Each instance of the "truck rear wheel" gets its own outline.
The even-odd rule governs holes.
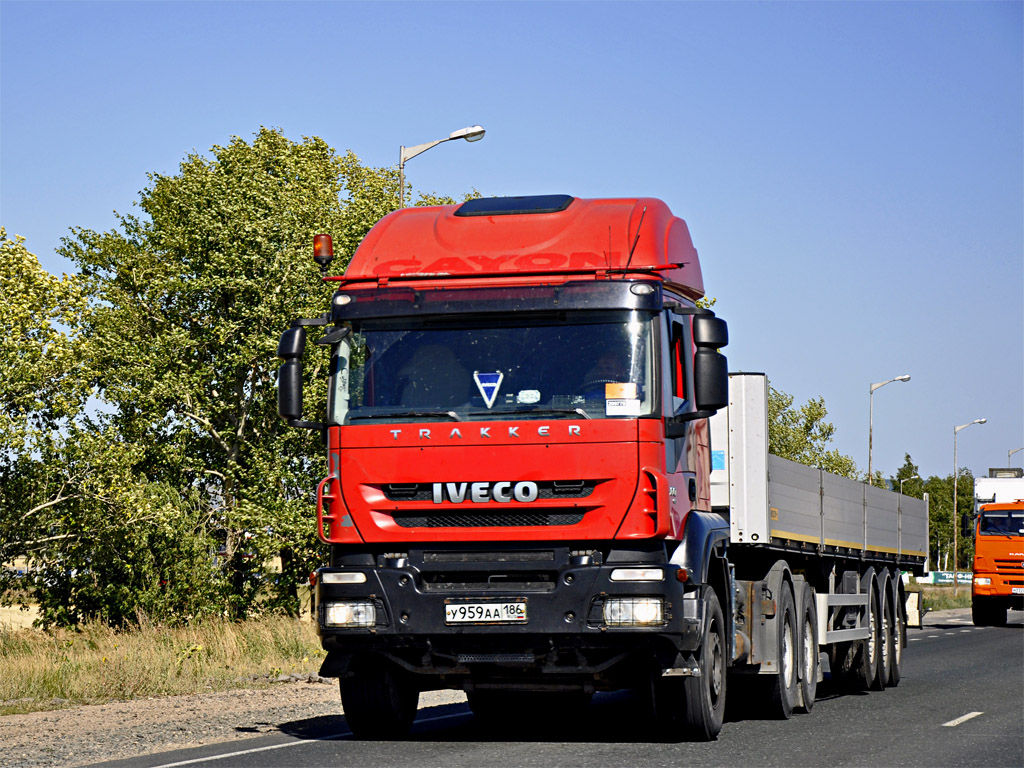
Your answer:
[[[795,603],[792,588],[787,582],[782,589],[778,604],[775,622],[778,633],[778,670],[771,680],[771,698],[774,717],[781,719],[790,719],[797,698],[798,676],[798,665],[800,661],[800,631],[796,616]]]
[[[809,713],[813,707],[816,695],[818,668],[817,618],[813,590],[807,585],[802,592],[801,608],[799,613],[800,619],[800,667],[801,671],[800,690],[803,703],[802,707],[803,711]]]
[[[347,724],[357,738],[368,740],[399,739],[407,735],[415,718],[418,706],[419,692],[403,672],[382,660],[371,658],[355,658],[351,666],[352,674],[340,680],[340,692],[343,710]]]
[[[893,640],[892,661],[888,683],[893,687],[898,686],[902,672],[902,658],[907,642],[906,638],[907,620],[903,597],[899,586],[899,582],[895,582],[892,592],[894,601],[893,622]]]
[[[853,677],[857,686],[862,689],[868,689],[872,687],[878,677],[880,658],[880,623],[878,593],[873,569],[869,569],[861,579],[861,589],[869,594],[868,607],[868,617],[869,636],[866,640],[857,641],[859,645],[852,669]]]
[[[893,603],[891,595],[891,585],[887,572],[883,571],[876,581],[879,605],[879,661],[877,673],[871,687],[875,690],[884,690],[890,677],[892,668],[894,648],[893,637]]]

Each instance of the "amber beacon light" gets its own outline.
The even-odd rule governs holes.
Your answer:
[[[322,272],[326,272],[329,265],[333,260],[334,256],[332,238],[326,234],[316,234],[313,239],[313,256],[314,260],[320,267]]]

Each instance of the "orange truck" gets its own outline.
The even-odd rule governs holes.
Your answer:
[[[970,520],[975,536],[975,553],[973,566],[972,611],[973,623],[978,626],[1001,626],[1006,624],[1008,609],[1024,609],[1024,471],[1020,468],[997,468],[989,470],[989,477],[975,479],[976,512]]]

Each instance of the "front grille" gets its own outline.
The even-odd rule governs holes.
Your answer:
[[[997,572],[1024,573],[1024,561],[1018,560],[1012,560],[996,559],[995,562]]]
[[[539,500],[586,498],[592,494],[597,484],[595,481],[577,480],[567,480],[565,481],[542,481],[537,483]],[[389,501],[419,502],[432,501],[433,497],[432,483],[411,483],[407,484],[393,483],[384,485],[381,490]]]
[[[404,528],[468,528],[569,526],[578,524],[584,519],[584,513],[577,511],[528,509],[520,511],[508,511],[489,513],[412,514],[408,515],[394,514],[395,523]]]

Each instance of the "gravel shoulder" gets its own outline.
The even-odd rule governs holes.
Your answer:
[[[323,716],[340,715],[342,711],[337,682],[332,680],[325,682],[292,682],[275,684],[265,689],[232,691],[146,699],[0,717],[0,740],[3,765],[36,768],[40,766],[65,766],[69,768],[171,750],[251,738],[256,735],[279,732],[282,724]],[[435,691],[421,694],[421,707],[466,701],[463,692]]]
[[[5,765],[35,768],[42,766],[79,766],[177,749],[251,738],[255,735],[280,732],[283,724],[325,716],[341,716],[342,710],[336,680],[323,682],[290,682],[274,684],[266,688],[155,698],[0,717],[0,742],[3,746],[1,762]],[[421,694],[420,708],[466,701],[463,692],[434,691]],[[970,608],[930,612],[924,616],[925,628],[953,618],[970,615]]]

